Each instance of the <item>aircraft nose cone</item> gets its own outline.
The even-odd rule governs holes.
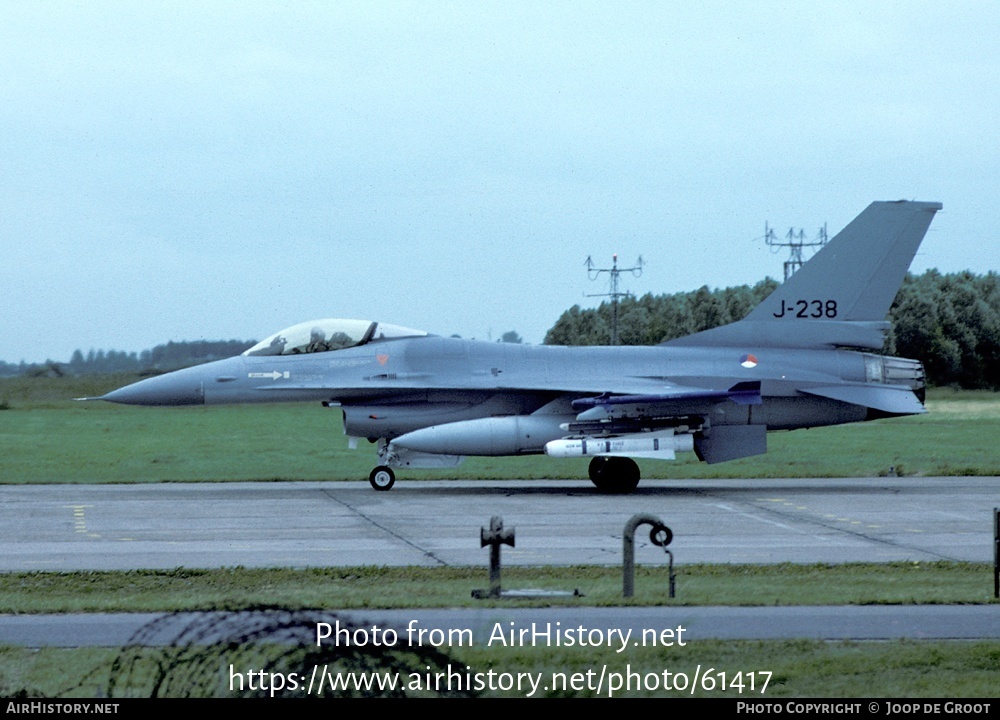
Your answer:
[[[167,405],[174,406],[204,404],[203,382],[200,375],[179,371],[160,376],[149,378],[113,391],[101,397],[102,400],[121,404],[136,405]]]

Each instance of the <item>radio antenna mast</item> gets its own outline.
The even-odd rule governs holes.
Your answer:
[[[826,223],[821,227],[815,240],[806,242],[804,229],[800,229],[796,232],[794,228],[790,228],[785,237],[785,242],[779,242],[773,228],[765,222],[765,240],[768,246],[772,248],[772,252],[776,252],[781,248],[789,248],[790,255],[788,260],[784,262],[784,280],[787,281],[804,263],[803,248],[820,248],[825,245],[828,239]]]
[[[590,280],[595,280],[603,273],[608,273],[610,277],[609,286],[610,292],[602,294],[591,294],[587,297],[610,297],[612,308],[612,320],[611,343],[612,347],[618,345],[618,299],[624,297],[633,297],[629,291],[619,292],[619,275],[624,272],[631,272],[634,277],[641,277],[644,261],[640,255],[634,267],[628,268],[619,268],[617,262],[617,254],[613,254],[613,264],[611,268],[597,268],[589,255],[585,262]]]

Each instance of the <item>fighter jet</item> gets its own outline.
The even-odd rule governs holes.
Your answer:
[[[654,346],[606,347],[531,346],[450,338],[380,322],[337,319],[316,320],[280,330],[238,356],[143,380],[98,398],[132,405],[170,405],[310,401],[339,409],[352,447],[363,437],[377,445],[378,464],[368,478],[375,490],[389,490],[395,482],[394,468],[454,467],[465,456],[544,454],[555,457],[590,457],[589,478],[600,491],[621,493],[635,490],[641,474],[633,458],[674,459],[677,452],[694,452],[703,462],[718,463],[767,452],[767,432],[824,426],[924,413],[925,374],[920,361],[877,354],[886,339],[888,310],[940,203],[902,201],[874,202],[743,320]]]

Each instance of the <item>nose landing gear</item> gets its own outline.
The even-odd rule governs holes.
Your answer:
[[[369,477],[369,481],[373,489],[380,491],[385,491],[389,490],[393,487],[395,480],[394,472],[388,466],[378,466],[371,471]]]

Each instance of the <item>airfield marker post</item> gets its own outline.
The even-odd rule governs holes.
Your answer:
[[[670,578],[669,597],[674,598],[673,554],[665,548],[672,541],[672,531],[656,516],[649,514],[638,514],[630,518],[626,524],[623,535],[623,597],[628,598],[634,596],[634,574],[635,562],[634,535],[639,525],[648,524],[652,526],[650,533],[650,540],[653,544],[664,548],[669,557],[669,570]]]
[[[1000,599],[1000,508],[994,507],[994,597]]]
[[[489,529],[481,527],[480,547],[490,546],[490,567],[489,571],[490,587],[488,591],[474,590],[472,594],[474,598],[500,598],[502,593],[501,580],[500,545],[505,544],[515,547],[515,528],[504,528],[502,517],[492,515]]]
[[[675,584],[674,561],[674,557],[672,551],[670,550],[664,545],[664,550],[668,558],[669,586],[669,598],[675,598]]]

